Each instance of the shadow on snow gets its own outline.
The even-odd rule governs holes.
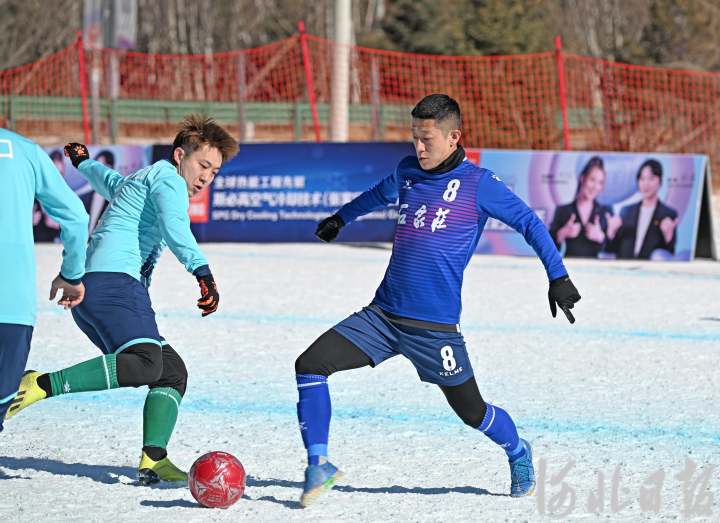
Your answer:
[[[45,458],[26,458],[0,457],[0,467],[10,470],[32,470],[65,476],[84,477],[103,484],[127,484],[131,486],[139,485],[135,479],[137,471],[135,467],[71,463]],[[451,493],[497,496],[507,496],[507,494],[494,493],[482,488],[469,486],[439,487],[408,487],[396,485],[383,487],[356,487],[340,484],[334,486],[334,490],[347,493],[441,495]],[[296,500],[284,500],[268,495],[256,498],[245,495],[243,499],[276,503],[290,509],[300,509],[299,496],[303,486],[303,482],[275,479],[261,479],[248,476],[246,482],[248,488],[261,487],[282,487],[297,490]],[[201,508],[196,502],[183,499],[174,500],[143,500],[140,505],[158,508]],[[0,479],[32,479],[24,477],[8,475],[0,470]],[[154,488],[187,488],[176,484],[161,485],[153,485]]]
[[[140,486],[136,479],[138,468],[125,466],[95,465],[79,463],[67,463],[57,460],[45,458],[20,458],[0,456],[0,467],[11,470],[32,470],[64,476],[84,477],[103,484],[126,484],[132,486]],[[179,488],[184,487],[176,484],[152,485],[152,488]]]

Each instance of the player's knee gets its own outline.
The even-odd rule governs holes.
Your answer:
[[[157,345],[148,343],[141,343],[130,347],[119,354],[116,359],[118,377],[118,381],[121,386],[132,386],[136,387],[145,385],[149,385],[157,381],[163,373],[163,360],[161,350]]]
[[[478,428],[483,422],[487,409],[487,405],[479,392],[476,380],[472,377],[460,385],[440,387],[445,395],[450,405],[459,418],[467,425],[473,428]]]
[[[185,394],[188,380],[188,372],[183,360],[177,352],[167,343],[163,348],[163,374],[153,386],[168,387],[174,388],[182,397]]]
[[[463,422],[467,425],[475,429],[477,429],[481,424],[484,418],[487,408],[485,401],[480,401],[479,403],[471,408],[467,408],[457,413]]]
[[[296,374],[308,374],[329,376],[330,375],[321,363],[321,362],[317,360],[310,351],[305,351],[295,360],[295,370]]]
[[[182,374],[176,374],[173,379],[168,381],[161,386],[169,387],[175,389],[183,398],[187,388],[188,376],[186,372]]]

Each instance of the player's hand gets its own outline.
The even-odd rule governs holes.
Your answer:
[[[64,146],[64,153],[66,157],[69,157],[71,162],[75,168],[78,168],[81,163],[85,160],[90,158],[89,152],[87,148],[84,144],[74,142],[70,142]]]
[[[549,303],[552,316],[556,317],[558,305],[564,313],[571,324],[575,323],[575,318],[570,311],[574,306],[575,303],[581,299],[580,294],[568,276],[564,276],[550,282],[548,294]]]
[[[201,292],[201,296],[196,305],[203,311],[202,316],[204,317],[214,312],[218,309],[219,301],[219,293],[212,274],[208,274],[204,276],[197,276],[197,278]]]
[[[340,215],[335,214],[327,218],[326,218],[319,223],[317,228],[315,234],[319,239],[325,242],[330,242],[336,238],[340,230],[345,224]]]
[[[70,309],[81,303],[84,299],[85,289],[83,283],[75,284],[68,283],[60,274],[52,281],[49,299],[54,300],[59,290],[62,290],[62,295],[58,302],[65,310]]]

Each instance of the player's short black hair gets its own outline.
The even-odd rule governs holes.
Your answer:
[[[461,114],[459,104],[452,98],[445,94],[431,94],[420,100],[411,112],[411,117],[419,119],[433,119],[439,124],[448,124],[451,129],[460,129],[462,124]]]
[[[657,177],[662,181],[663,174],[662,167],[660,162],[654,159],[648,159],[641,165],[637,172],[636,176],[636,180],[639,180],[640,176],[642,172],[645,167],[649,167],[653,175]]]

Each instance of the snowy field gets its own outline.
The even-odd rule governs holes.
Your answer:
[[[227,511],[198,508],[187,488],[147,488],[134,482],[140,451],[143,389],[72,395],[40,402],[8,422],[0,438],[0,521],[519,521],[559,519],[720,521],[720,264],[706,261],[673,264],[625,262],[568,261],[569,270],[584,299],[576,307],[577,324],[549,316],[545,273],[537,259],[475,256],[465,274],[463,331],[483,397],[509,410],[523,436],[533,442],[538,486],[532,498],[509,498],[509,470],[502,450],[457,420],[437,388],[420,382],[410,363],[397,357],[378,367],[336,374],[329,380],[334,407],[330,446],[331,458],[346,474],[340,485],[319,504],[303,511],[298,505],[305,458],[295,416],[294,359],[323,331],[369,302],[384,272],[390,250],[319,244],[301,245],[205,244],[221,293],[220,312],[203,320],[195,307],[198,292],[195,280],[167,253],[157,268],[151,292],[161,332],[186,360],[191,378],[170,449],[171,459],[184,468],[208,450],[228,450],[243,462],[249,475],[246,496]],[[39,312],[29,367],[51,371],[100,354],[75,326],[70,315],[47,301],[47,288],[59,265],[59,246],[37,247]]]

